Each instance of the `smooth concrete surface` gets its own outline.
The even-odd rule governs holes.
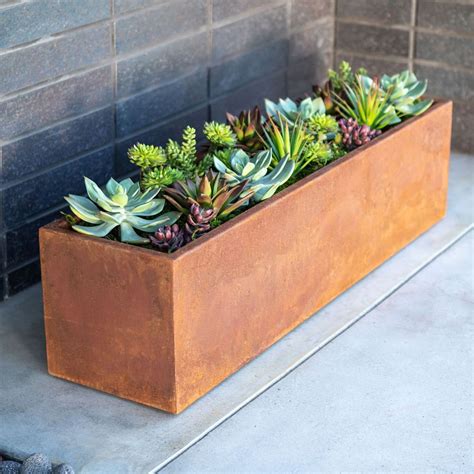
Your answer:
[[[428,263],[472,226],[474,207],[474,161],[470,156],[453,156],[450,175],[449,204],[448,216],[441,222],[263,354],[238,372],[179,416],[173,416],[58,379],[49,376],[46,370],[40,287],[32,288],[0,305],[0,452],[3,447],[29,452],[43,451],[55,460],[67,460],[81,473],[142,473],[163,466],[310,356],[402,285],[411,276]]]
[[[161,471],[165,473],[218,473],[367,472],[381,471],[422,472],[474,472],[472,443],[474,433],[472,423],[473,382],[472,377],[472,352],[474,321],[473,263],[473,232],[470,233],[426,267],[364,318],[231,418]]]

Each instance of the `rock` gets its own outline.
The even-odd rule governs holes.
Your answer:
[[[67,464],[60,464],[53,469],[53,474],[75,474],[74,471],[74,470],[71,465]]]
[[[0,474],[18,474],[20,473],[21,465],[20,463],[14,461],[10,461],[4,460],[5,461],[0,461]]]
[[[20,474],[52,474],[52,467],[51,463],[47,457],[43,454],[38,453],[30,456],[25,460],[21,467]]]

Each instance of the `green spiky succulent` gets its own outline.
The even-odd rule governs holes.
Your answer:
[[[252,198],[255,202],[259,202],[269,198],[291,177],[294,171],[295,163],[287,157],[282,158],[273,170],[267,174],[269,166],[272,160],[272,155],[270,150],[258,152],[253,158],[242,150],[239,149],[232,152],[229,165],[227,165],[214,156],[214,166],[225,178],[231,186],[237,185],[246,180],[247,184],[243,191],[245,193],[250,189],[254,193]]]
[[[239,147],[248,152],[257,152],[263,148],[263,144],[260,138],[262,134],[262,119],[260,110],[257,105],[253,110],[243,111],[237,117],[229,113],[226,114],[228,124],[236,135]]]
[[[343,90],[344,84],[348,84],[351,86],[355,84],[356,76],[359,75],[367,75],[367,72],[365,68],[360,68],[354,73],[351,66],[349,62],[343,60],[340,63],[337,70],[329,69],[328,72],[328,80],[331,84],[331,89],[336,92],[340,92]]]
[[[111,178],[107,183],[104,191],[93,181],[85,177],[85,185],[88,197],[70,195],[65,198],[74,214],[82,221],[92,225],[72,225],[72,229],[84,234],[97,237],[105,237],[117,227],[119,227],[119,239],[123,242],[135,244],[143,244],[148,243],[149,239],[136,233],[134,229],[149,233],[164,225],[172,225],[180,216],[180,212],[171,212],[160,214],[164,206],[164,199],[154,199],[159,192],[159,188],[148,190],[142,193],[138,182],[134,183],[130,178],[118,182]]]
[[[333,154],[332,148],[329,144],[318,141],[314,141],[308,143],[305,148],[304,153],[304,160],[311,164],[313,168],[318,169],[325,166],[335,159],[335,157]]]
[[[151,145],[137,144],[130,148],[128,154],[130,161],[141,168],[141,176],[142,184],[145,189],[168,186],[178,180],[194,177],[200,170],[199,165],[196,160],[196,132],[194,128],[187,126],[183,133],[181,146],[178,142],[170,139],[165,147],[159,147]]]
[[[380,80],[380,87],[385,93],[389,97],[388,102],[393,105],[399,117],[411,116],[418,115],[424,112],[432,105],[433,101],[427,99],[423,100],[422,97],[425,93],[427,88],[427,80],[419,81],[414,73],[407,70],[392,76],[383,75]],[[370,78],[366,77],[365,82],[368,86],[370,83]]]
[[[265,105],[267,116],[270,118],[275,119],[279,116],[283,117],[292,125],[294,125],[296,121],[306,121],[315,115],[320,115],[326,112],[323,100],[320,98],[314,98],[314,99],[307,97],[298,104],[288,98],[284,99],[280,99],[278,103],[275,103],[265,98]]]
[[[320,114],[311,116],[306,122],[306,126],[309,131],[313,134],[317,136],[321,140],[330,140],[334,139],[339,130],[339,127],[337,121],[334,116],[323,114]]]
[[[205,123],[204,128],[204,134],[209,141],[213,148],[217,148],[234,147],[236,143],[237,139],[230,126],[226,124],[220,123],[214,121]]]

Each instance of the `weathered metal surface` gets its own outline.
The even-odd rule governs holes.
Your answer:
[[[75,234],[55,222],[41,230],[41,255],[49,371],[54,375],[168,411],[178,413],[371,271],[443,217],[446,209],[446,202],[452,106],[450,102],[439,102],[424,115],[407,121],[370,144],[350,154],[171,255]]]

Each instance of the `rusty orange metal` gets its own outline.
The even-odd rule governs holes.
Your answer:
[[[179,413],[420,235],[445,216],[450,148],[452,107],[450,102],[438,101],[426,114],[406,121],[375,140],[289,187],[269,200],[259,204],[171,255],[76,233],[59,221],[40,230],[41,258],[48,365],[52,375],[173,413]]]

